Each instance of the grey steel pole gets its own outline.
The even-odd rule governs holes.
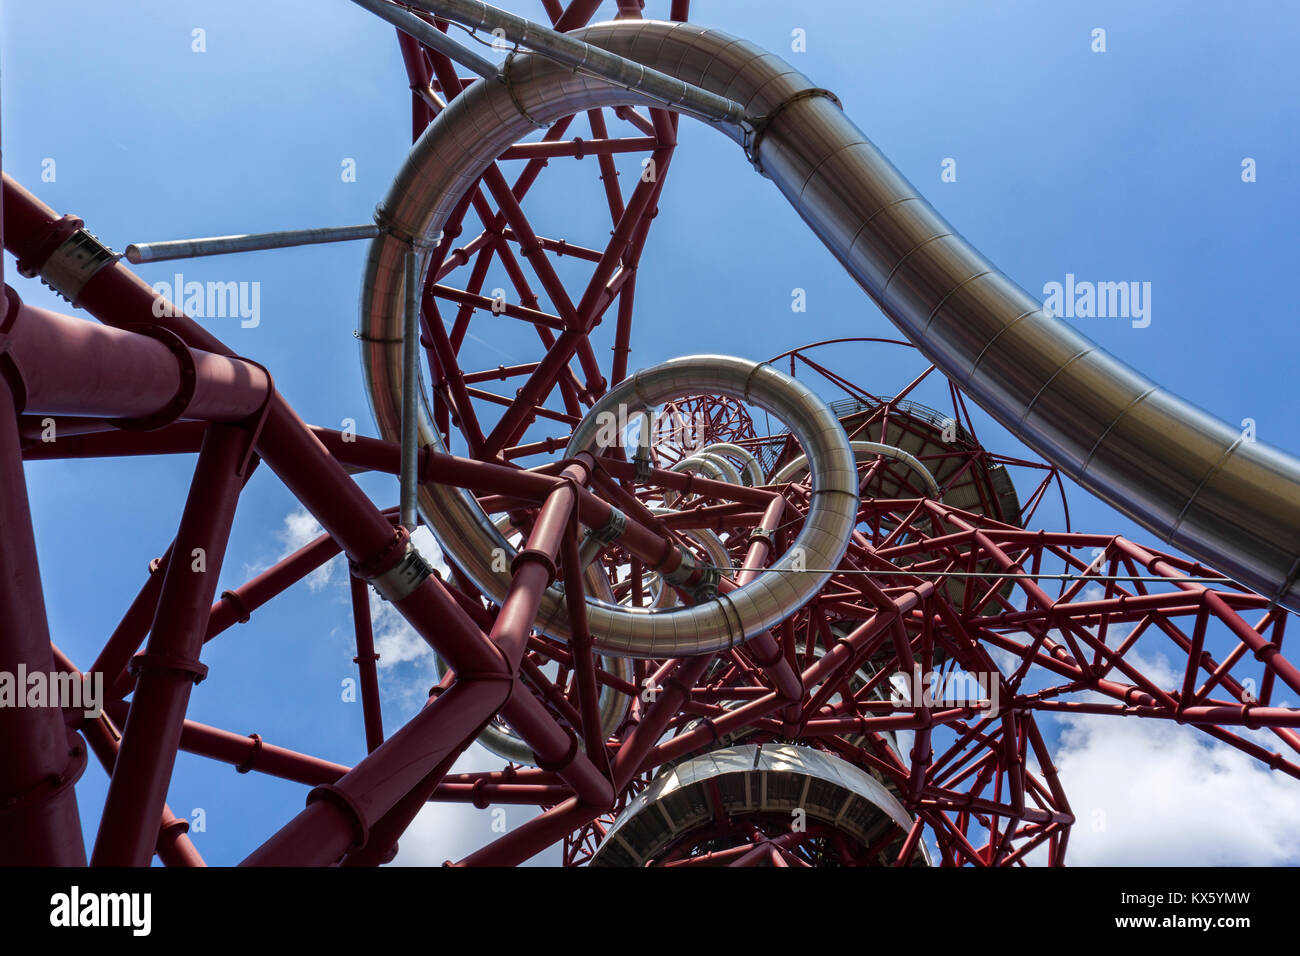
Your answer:
[[[739,103],[573,37],[475,0],[409,0],[411,6],[419,7],[440,17],[476,29],[484,29],[513,43],[559,62],[575,70],[588,72],[624,88],[636,91],[658,100],[674,110],[712,122],[738,124],[746,119],[745,108]]]
[[[392,24],[398,29],[427,46],[444,54],[454,61],[462,64],[485,79],[496,79],[500,74],[500,69],[490,61],[453,40],[441,31],[412,14],[384,0],[353,0],[353,2]]]
[[[381,233],[380,227],[372,223],[351,226],[245,234],[134,244],[126,246],[125,256],[128,261],[135,264],[262,250],[363,239],[373,239]]]
[[[403,341],[403,374],[400,494],[400,523],[410,531],[416,527],[418,427],[419,423],[417,394],[420,335],[419,321],[420,309],[420,277],[418,273],[418,253],[411,247],[405,255],[406,305]]]

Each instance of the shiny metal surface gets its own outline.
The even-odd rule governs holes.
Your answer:
[[[894,830],[897,838],[889,845],[896,854],[913,822],[898,799],[872,775],[829,753],[786,744],[742,745],[715,750],[662,771],[646,789],[633,798],[608,831],[590,866],[641,866],[675,842],[718,814],[739,817],[754,814],[788,815],[795,809],[803,809],[807,819],[829,825],[867,847]],[[920,844],[910,864],[928,866],[930,857]]]
[[[417,508],[419,433],[419,413],[417,404],[420,356],[420,304],[423,274],[419,271],[416,252],[408,249],[404,264],[406,298],[402,342],[402,385],[403,391],[399,487],[400,523],[411,532],[415,529]]]
[[[720,570],[725,574],[730,574],[734,569],[734,564],[726,546],[716,533],[708,529],[699,528],[683,531],[682,535],[700,548],[707,564]],[[680,602],[674,590],[665,583],[661,574],[651,572],[644,575],[644,587],[649,591],[652,598],[651,604],[657,608],[671,607]],[[657,515],[673,514],[675,509],[666,507],[652,507],[651,511]]]
[[[379,234],[379,227],[371,222],[361,225],[234,235],[130,244],[125,248],[125,258],[132,263],[157,262],[217,255],[373,238]]]
[[[1168,542],[1294,609],[1300,609],[1300,460],[1264,444],[1243,442],[1236,430],[1155,385],[1040,308],[1039,303],[975,251],[935,212],[832,100],[822,96],[794,97],[814,85],[782,60],[744,41],[688,23],[624,21],[591,26],[575,36],[738,102],[749,116],[766,117],[754,159],[841,263],[921,352],[998,421],[1088,489]],[[377,338],[398,336],[402,240],[434,237],[455,204],[495,156],[541,123],[597,106],[655,104],[654,97],[618,88],[541,57],[520,56],[512,61],[510,91],[498,83],[478,82],[451,103],[418,141],[377,215],[391,233],[373,241],[363,284],[362,333]],[[481,546],[495,533],[456,492],[426,487],[420,501],[446,548],[457,557]],[[400,398],[400,351],[374,341],[362,343],[363,363],[380,431],[391,440]],[[755,137],[746,123],[710,123],[742,146]],[[601,635],[601,643],[630,652],[639,642],[619,632]],[[439,443],[426,421],[421,440]]]
[[[700,450],[699,454],[710,454],[735,458],[741,462],[741,475],[743,482],[746,486],[754,487],[763,484],[763,470],[761,465],[753,454],[746,449],[731,443],[722,442],[710,445]]]
[[[918,475],[926,485],[932,497],[942,501],[942,493],[931,472],[917,459],[909,453],[891,445],[873,442],[855,440],[850,443],[856,461],[860,464],[877,457],[885,457],[905,465]],[[808,471],[807,457],[802,455],[792,459],[770,479],[769,484],[781,484],[789,482]]]
[[[663,656],[670,647],[674,656],[717,650],[740,643],[773,625],[811,599],[830,576],[823,572],[791,573],[799,557],[803,567],[822,569],[836,567],[847,546],[857,511],[856,472],[844,428],[823,401],[802,384],[771,366],[729,356],[693,356],[669,361],[634,374],[602,396],[578,425],[564,453],[568,458],[582,451],[600,452],[601,422],[611,414],[624,421],[670,400],[703,393],[724,394],[759,406],[786,423],[812,462],[813,488],[812,503],[799,534],[786,552],[770,566],[775,570],[736,590],[692,606],[650,611],[591,605],[587,611],[595,645],[607,652]],[[554,619],[542,615],[538,626],[554,626]]]
[[[408,0],[409,4],[473,29],[483,29],[525,49],[546,55],[576,72],[589,72],[616,86],[638,90],[677,111],[712,121],[739,122],[745,117],[739,104],[677,77],[651,68],[636,60],[625,58],[568,34],[561,33],[477,0]],[[511,71],[507,67],[506,73],[509,82]]]
[[[730,462],[718,455],[704,452],[699,452],[675,463],[668,469],[673,472],[694,474],[711,479],[738,485],[743,485],[740,474]],[[675,505],[682,496],[677,491],[665,489],[663,495],[664,502],[669,505]]]
[[[738,485],[742,484],[739,473],[731,463],[717,456],[703,453],[698,453],[673,464],[669,470],[673,472],[696,474],[713,479]]]
[[[403,9],[390,4],[387,0],[353,0],[353,2],[392,24],[402,31],[430,48],[440,52],[486,79],[496,79],[499,75],[499,70],[495,64],[454,40],[437,28]]]

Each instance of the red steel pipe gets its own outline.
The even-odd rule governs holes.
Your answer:
[[[175,816],[168,805],[164,803],[155,849],[161,861],[167,866],[201,867],[206,865],[188,836],[188,822]],[[120,735],[105,715],[95,719],[86,718],[83,713],[77,725],[106,773],[111,775],[120,745]],[[61,671],[72,674],[80,681],[84,676],[57,647],[52,647],[54,662]]]
[[[380,657],[375,651],[369,603],[369,589],[365,582],[353,575],[349,581],[357,655],[354,659],[359,668],[364,730],[368,752],[373,752],[383,741],[382,716],[376,665]]]
[[[473,740],[482,726],[503,706],[511,691],[512,680],[499,674],[457,681],[338,781],[312,790],[307,808],[245,859],[241,865],[305,866],[334,864],[353,848],[368,844],[372,830],[395,805],[410,793],[441,764],[448,766]]]
[[[50,707],[4,707],[0,709],[0,822],[5,836],[0,842],[0,866],[37,865],[85,866],[86,859],[75,793],[73,786],[85,764],[85,749],[66,727],[61,710]],[[0,550],[0,671],[53,674],[54,667],[26,485],[20,451],[16,409],[8,378],[0,371],[0,526],[5,532],[4,546]]]
[[[168,567],[145,655],[134,659],[139,666],[137,682],[109,788],[92,859],[94,865],[147,866],[157,838],[153,828],[161,814],[179,743],[191,689],[205,672],[198,660],[243,477],[241,470],[248,450],[249,434],[242,428],[213,424],[205,438]]]

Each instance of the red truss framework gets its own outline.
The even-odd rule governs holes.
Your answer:
[[[753,487],[668,468],[694,449],[661,447],[650,466],[619,454],[556,459],[593,402],[628,375],[637,269],[677,143],[675,114],[622,108],[572,117],[505,151],[451,217],[433,254],[422,302],[422,332],[436,425],[465,455],[420,451],[419,479],[471,490],[489,514],[506,513],[524,544],[500,606],[482,597],[463,575],[413,574],[397,510],[377,507],[348,472],[400,473],[400,445],[305,424],[276,390],[269,370],[231,351],[177,308],[156,309],[156,293],[113,256],[59,287],[97,322],[29,307],[8,287],[0,334],[0,670],[103,672],[110,699],[100,719],[50,708],[0,708],[0,863],[85,864],[74,786],[91,754],[111,777],[91,864],[202,866],[185,824],[164,802],[179,750],[311,787],[307,808],[289,821],[273,821],[245,864],[372,865],[388,861],[413,817],[430,802],[534,805],[539,815],[456,862],[462,865],[515,865],[558,843],[567,866],[593,862],[619,816],[654,788],[660,771],[721,747],[762,744],[835,757],[865,772],[898,802],[909,820],[857,841],[825,820],[791,829],[787,814],[730,812],[716,795],[711,817],[682,830],[644,862],[662,865],[913,865],[929,852],[942,865],[1062,864],[1075,818],[1037,721],[1038,712],[1168,720],[1193,727],[1287,775],[1300,777],[1300,710],[1274,704],[1275,695],[1300,692],[1300,673],[1281,653],[1288,612],[1198,564],[1102,533],[1027,529],[1060,480],[1055,468],[985,451],[955,386],[949,413],[930,413],[909,398],[933,367],[892,397],[873,395],[802,348],[774,359],[845,394],[837,410],[851,439],[918,445],[917,459],[941,486],[935,496],[915,469],[876,454],[859,461],[861,500],[849,550],[815,598],[767,632],[715,654],[635,661],[622,671],[594,648],[584,603],[592,588],[583,534],[626,514],[627,530],[595,563],[617,602],[641,608],[660,596],[689,605],[724,551],[717,589],[726,592],[766,574],[800,529],[812,496],[806,475]],[[206,674],[202,648],[341,552],[348,558],[367,753],[351,768],[185,717],[191,689]],[[24,460],[196,454],[194,478],[175,535],[93,662],[72,662],[49,641],[23,469]],[[217,576],[243,485],[264,464],[323,526],[325,534],[240,587],[217,595]],[[383,728],[367,587],[378,589],[450,668],[417,715],[391,734]],[[603,250],[536,233],[521,206],[550,163],[586,162],[600,173],[612,228]],[[81,220],[56,212],[5,175],[2,237],[23,275],[52,277],[87,237]],[[680,406],[703,421],[703,441],[743,446],[772,473],[800,453],[788,435],[762,430],[737,401],[703,394]],[[468,85],[447,57],[398,34],[412,92],[414,136]],[[536,360],[492,369],[462,369],[460,355],[475,322],[505,317],[533,328]],[[535,765],[452,774],[455,759],[496,720],[535,755]],[[545,588],[562,581],[573,639],[563,644],[533,629]],[[587,24],[600,2],[543,0],[552,25],[565,31]],[[651,159],[657,174],[623,192],[614,161],[623,153]],[[922,683],[934,676],[975,680],[981,693],[956,699],[928,694]],[[1023,503],[995,477],[1008,467],[1037,474]],[[614,349],[602,363],[590,333],[612,316]],[[505,300],[483,293],[494,261],[512,282]],[[586,282],[561,279],[560,258],[589,264]],[[612,693],[623,705],[612,729],[602,724],[601,700]],[[1175,663],[1175,680],[1162,682],[1148,664],[1157,655]],[[640,17],[640,2],[619,0],[618,16]],[[673,0],[671,17],[685,20],[689,3]],[[39,441],[51,417],[61,439]],[[700,561],[685,575],[684,550]]]

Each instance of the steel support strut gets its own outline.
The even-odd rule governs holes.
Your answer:
[[[207,674],[199,659],[240,489],[249,447],[250,433],[236,426],[212,425],[205,437],[167,571],[146,650],[131,661],[138,678],[112,775],[92,861],[94,865],[147,866],[156,844],[156,822],[162,812],[192,687]]]
[[[58,707],[0,706],[0,824],[5,836],[0,842],[0,866],[49,865],[85,866],[86,858],[73,784],[83,771],[87,755],[78,737],[69,731]],[[4,546],[0,548],[0,669],[10,674],[32,673],[53,674],[54,667],[18,435],[16,409],[8,375],[0,374],[0,526],[5,532]],[[16,692],[27,693],[25,685]]]

